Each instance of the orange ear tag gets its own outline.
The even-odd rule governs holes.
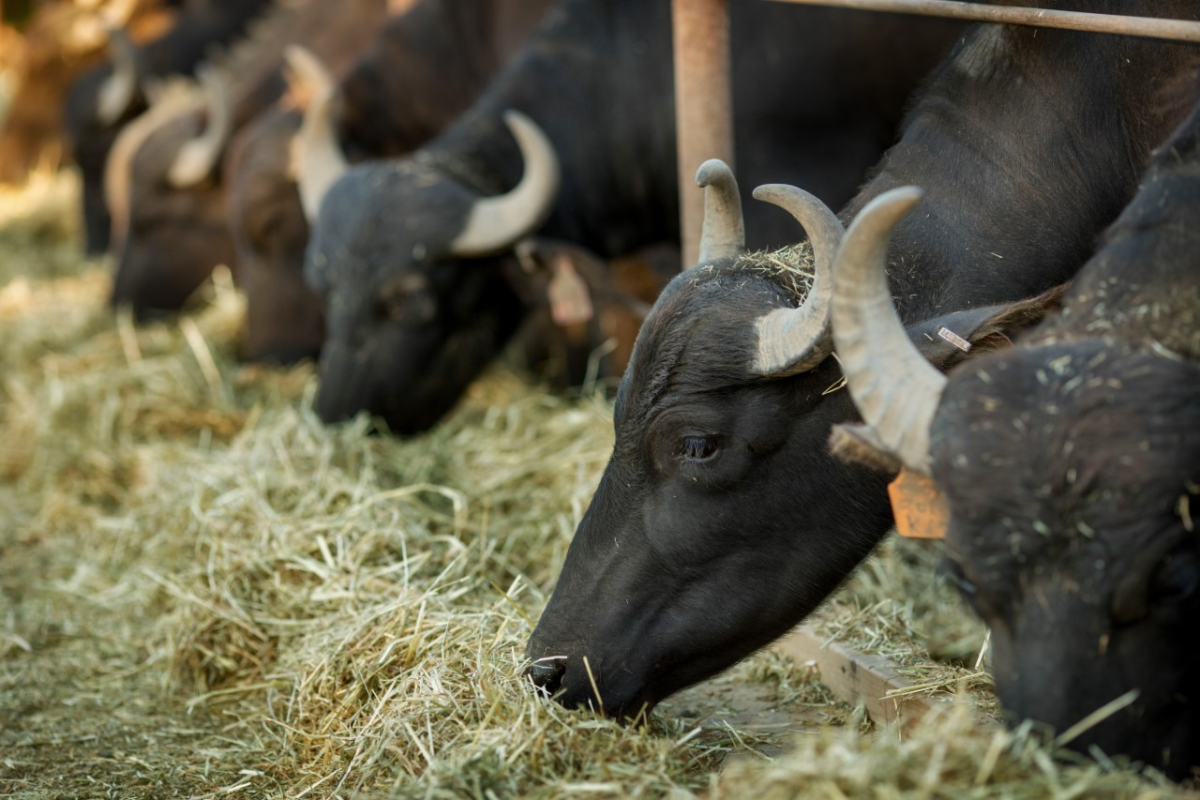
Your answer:
[[[889,484],[888,489],[898,533],[907,538],[944,539],[948,528],[949,512],[946,500],[932,479],[919,473],[902,468],[895,480]]]
[[[555,324],[563,327],[590,321],[595,313],[587,285],[575,269],[568,256],[558,255],[552,261],[553,274],[547,290],[551,308],[552,317]]]

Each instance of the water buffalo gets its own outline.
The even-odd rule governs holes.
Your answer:
[[[303,42],[337,69],[348,67],[364,39],[369,39],[386,17],[388,0],[359,0],[337,4],[313,1],[283,5],[262,25],[255,38],[230,52],[204,79],[206,101],[180,105],[170,113],[150,111],[154,124],[141,120],[122,131],[106,165],[105,192],[113,220],[112,249],[118,260],[112,298],[115,305],[130,305],[139,318],[159,312],[177,310],[217,264],[233,262],[233,248],[227,229],[220,165],[230,137],[276,101],[286,88],[282,72],[284,50],[291,44]]]
[[[352,167],[328,192],[308,250],[305,277],[324,299],[327,325],[316,408],[323,421],[337,422],[364,410],[381,416],[395,433],[423,432],[441,418],[524,320],[528,311],[512,281],[515,244],[534,234],[570,243],[607,261],[678,237],[670,14],[668,0],[560,0],[507,70],[454,126],[406,160]],[[738,162],[749,175],[773,173],[804,182],[829,201],[844,201],[892,138],[906,95],[943,52],[957,26],[820,9],[793,9],[765,3],[735,3],[731,7]],[[761,240],[782,243],[791,235],[781,218],[758,214],[748,221]]]
[[[1106,705],[1113,712],[1070,742],[1073,747],[1131,756],[1181,778],[1200,766],[1200,710],[1194,682],[1200,678],[1200,649],[1193,632],[1200,613],[1200,540],[1189,504],[1200,494],[1200,251],[1200,107],[1158,154],[1140,189],[1064,296],[1064,309],[1011,348],[972,359],[946,378],[927,366],[905,337],[898,337],[882,270],[887,231],[916,204],[919,193],[902,190],[868,209],[852,228],[837,267],[834,329],[851,389],[881,446],[910,469],[932,475],[949,505],[948,556],[963,594],[992,630],[992,669],[1003,705],[1017,717],[1045,721],[1062,733]]]
[[[32,14],[20,36],[0,37],[0,67],[10,68],[15,82],[12,100],[0,134],[0,183],[21,183],[39,162],[57,163],[64,150],[64,101],[72,84],[103,58],[108,42],[106,27],[121,25],[131,39],[141,42],[156,37],[172,24],[177,3],[160,0],[131,0],[92,4],[88,9],[81,3],[61,0],[25,8]]]
[[[536,23],[551,0],[420,0],[406,13],[392,17],[338,86],[337,134],[327,142],[337,146],[336,162],[407,154],[437,134],[471,104]],[[236,277],[248,300],[243,358],[287,362],[318,355],[324,336],[322,302],[303,281],[303,264],[309,229],[297,191],[296,170],[304,177],[304,165],[319,162],[323,154],[297,149],[295,166],[291,144],[300,126],[301,112],[286,101],[252,125],[233,145],[226,172],[229,176],[228,222],[236,249]],[[325,91],[321,87],[305,85],[309,96]],[[312,74],[304,76],[306,85],[315,83]],[[322,182],[310,174],[308,183]]]
[[[104,175],[106,159],[121,128],[147,108],[146,84],[173,75],[191,75],[214,47],[225,46],[243,36],[250,22],[271,5],[269,0],[176,0],[179,11],[156,37],[131,39],[120,27],[112,32],[109,59],[80,76],[67,93],[63,110],[67,156],[80,168],[83,183],[82,202],[86,252],[100,255],[108,246],[111,224],[104,197]]]
[[[716,673],[781,635],[814,609],[878,543],[892,524],[882,473],[832,459],[825,446],[832,425],[857,415],[830,350],[828,323],[831,261],[841,235],[840,221],[797,189],[762,189],[763,198],[790,208],[809,234],[814,252],[811,289],[800,258],[741,256],[738,236],[717,236],[707,250],[722,256],[675,278],[647,317],[616,400],[614,453],[571,544],[561,576],[528,646],[533,682],[569,707],[591,705],[618,717],[634,717],[673,692]],[[875,176],[843,212],[844,220],[891,188],[919,182],[928,191],[922,211],[897,228],[888,269],[889,288],[922,351],[943,369],[955,364],[963,353],[934,334],[943,324],[970,342],[1037,318],[1038,302],[1015,310],[1001,304],[1038,294],[1065,281],[1090,255],[1095,235],[1114,219],[1136,190],[1140,163],[1189,110],[1196,94],[1200,49],[1135,40],[999,26],[975,27],[931,78]],[[1129,12],[1165,4],[1111,0],[1087,8]],[[729,182],[717,172],[701,175],[711,192]],[[1191,6],[1176,2],[1165,9],[1181,13]]]

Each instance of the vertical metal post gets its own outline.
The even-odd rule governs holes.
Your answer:
[[[710,158],[720,158],[733,166],[733,133],[728,0],[672,0],[675,95],[683,267],[690,267],[697,262],[703,214],[703,194],[694,186],[694,175],[700,164]]]

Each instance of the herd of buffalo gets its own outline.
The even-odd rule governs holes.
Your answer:
[[[945,559],[963,595],[991,630],[991,666],[1004,708],[1062,731],[1092,717],[1070,746],[1126,755],[1183,779],[1200,761],[1200,389],[1200,46],[1146,39],[734,0],[731,4],[736,175],[754,193],[743,197],[729,165],[709,160],[696,175],[707,199],[700,262],[680,272],[670,0],[156,0],[169,21],[150,38],[113,26],[107,60],[75,79],[61,109],[66,154],[80,168],[87,250],[114,256],[113,302],[144,320],[180,310],[217,264],[229,264],[248,301],[241,356],[249,361],[319,361],[318,416],[331,424],[368,411],[398,435],[416,435],[436,424],[487,365],[514,342],[533,368],[568,386],[600,373],[620,378],[614,406],[615,447],[528,648],[530,683],[562,704],[634,720],[672,693],[714,675],[790,630],[836,589],[892,528],[887,482],[899,472],[924,478],[948,507]],[[1043,8],[1200,20],[1195,0],[1040,0]]]

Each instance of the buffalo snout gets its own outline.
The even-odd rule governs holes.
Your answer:
[[[537,660],[527,669],[526,674],[530,681],[539,692],[547,696],[552,696],[562,688],[562,679],[566,672],[568,657],[564,656],[549,656]]]

